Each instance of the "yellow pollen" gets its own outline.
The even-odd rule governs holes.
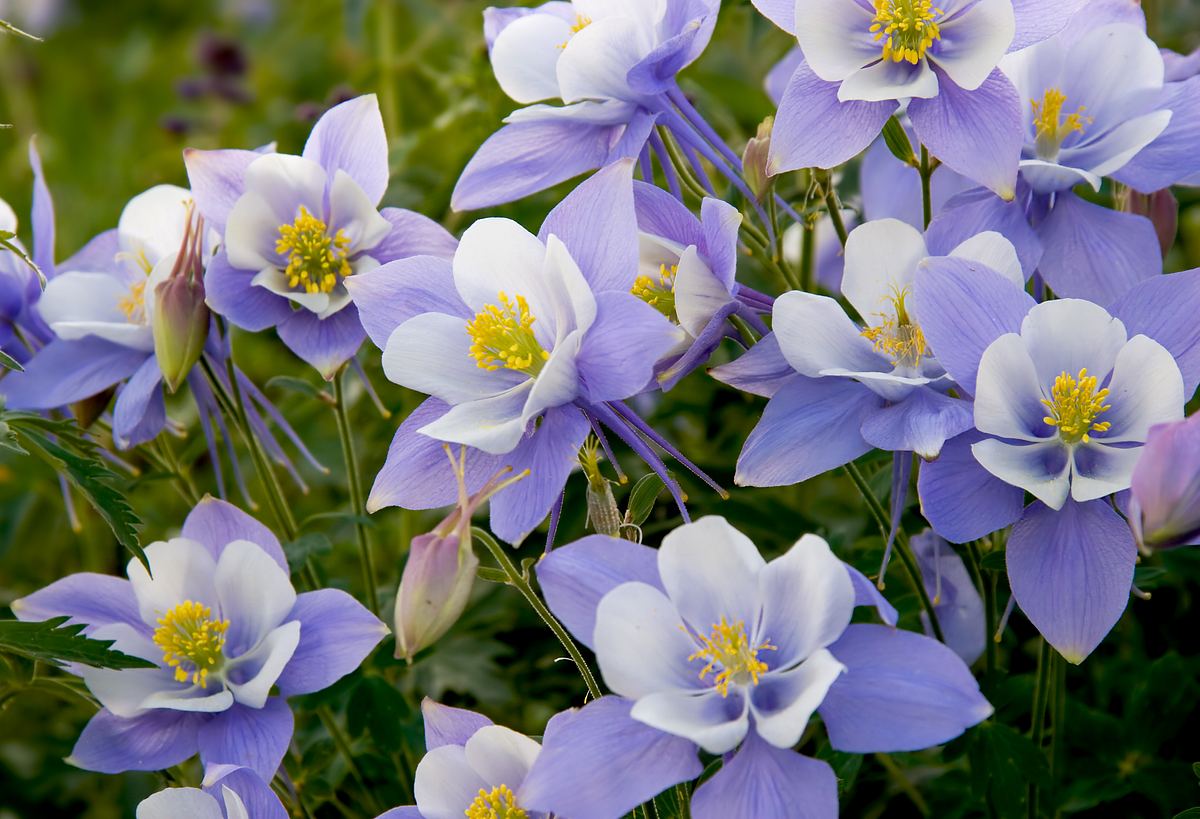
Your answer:
[[[498,785],[489,792],[481,788],[477,796],[464,812],[467,819],[527,819],[528,813],[518,806],[513,791],[506,785]]]
[[[570,42],[570,38],[581,31],[592,23],[592,19],[586,15],[577,14],[574,24],[570,28],[570,34],[567,40],[558,45],[558,49],[565,49]]]
[[[469,351],[481,369],[493,371],[503,367],[536,376],[549,356],[536,339],[532,326],[536,319],[530,312],[526,299],[518,294],[513,302],[504,292],[499,292],[499,305],[486,305],[466,326],[473,343]]]
[[[275,248],[276,252],[289,258],[285,272],[289,287],[312,294],[331,292],[344,277],[351,275],[353,269],[345,255],[351,241],[340,228],[333,236],[328,235],[328,226],[302,206],[293,224],[279,225],[279,236]]]
[[[154,644],[162,649],[164,662],[174,669],[175,680],[182,683],[190,679],[193,684],[205,689],[210,671],[216,670],[222,661],[222,653],[229,624],[229,620],[214,620],[210,607],[191,601],[186,601],[170,609],[158,622],[158,627],[153,637]]]
[[[1046,424],[1057,428],[1063,441],[1070,444],[1090,442],[1090,432],[1106,432],[1112,425],[1108,422],[1095,422],[1096,417],[1112,408],[1104,402],[1111,391],[1107,388],[1097,391],[1097,378],[1087,374],[1087,368],[1082,368],[1077,378],[1064,371],[1056,378],[1051,391],[1052,399],[1041,399],[1049,414],[1043,419]]]
[[[896,291],[887,299],[893,308],[890,312],[875,314],[882,318],[881,322],[862,331],[861,335],[873,343],[875,351],[888,356],[894,366],[904,365],[910,367],[916,367],[926,354],[928,349],[926,340],[920,327],[912,320],[907,311],[905,302],[909,292],[907,287]]]
[[[678,270],[678,265],[672,265],[660,264],[657,280],[647,275],[641,275],[635,281],[631,289],[632,294],[655,308],[669,319],[675,321],[675,296],[674,291],[675,281]]]
[[[719,665],[721,669],[714,678],[713,683],[722,697],[727,697],[730,682],[744,683],[749,679],[750,684],[757,685],[760,674],[768,670],[768,664],[757,659],[758,652],[773,650],[778,648],[766,640],[756,646],[751,646],[746,634],[743,621],[739,620],[730,625],[723,615],[720,622],[714,625],[710,635],[700,637],[705,646],[697,650],[687,658],[689,662],[703,659],[708,662],[698,675],[702,680]]]
[[[1049,159],[1056,157],[1063,142],[1071,133],[1083,133],[1087,125],[1093,123],[1093,118],[1084,116],[1085,107],[1081,106],[1073,113],[1063,115],[1063,107],[1067,99],[1065,94],[1057,88],[1047,88],[1041,102],[1031,98],[1037,153],[1040,158]]]
[[[933,6],[931,0],[875,0],[876,13],[869,29],[876,41],[882,40],[882,59],[897,62],[906,61],[915,65],[936,40],[940,39],[940,28],[937,21],[945,12]]]
[[[142,323],[145,318],[145,296],[146,280],[138,280],[130,289],[129,295],[119,300],[118,306],[130,323]]]

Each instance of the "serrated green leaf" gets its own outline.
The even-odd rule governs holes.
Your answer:
[[[626,514],[626,524],[641,526],[650,516],[657,498],[665,487],[663,481],[658,475],[652,473],[644,476],[636,482],[630,493]]]
[[[130,669],[155,667],[153,663],[110,649],[114,641],[91,639],[82,635],[84,624],[64,625],[71,618],[65,616],[37,622],[25,622],[14,620],[0,620],[0,653],[8,653],[59,666],[69,663],[78,663],[101,669]]]
[[[17,372],[23,372],[24,370],[22,365],[8,354],[0,350],[0,366]]]

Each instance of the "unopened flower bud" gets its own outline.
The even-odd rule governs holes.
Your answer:
[[[773,126],[773,117],[768,117],[758,126],[757,135],[749,140],[744,151],[742,159],[744,177],[749,187],[759,201],[764,201],[772,192],[774,181],[768,170],[768,162]]]
[[[1178,214],[1179,208],[1177,200],[1170,189],[1164,189],[1148,194],[1143,194],[1127,187],[1117,199],[1120,210],[1147,218],[1154,227],[1164,258],[1175,242],[1178,225]]]
[[[182,247],[174,259],[166,257],[159,263],[172,265],[166,278],[154,285],[154,309],[151,321],[156,358],[168,388],[174,393],[201,356],[207,338],[210,322],[209,310],[205,302],[202,252],[203,220],[191,220],[190,215]],[[151,284],[158,276],[156,271],[151,276]]]
[[[587,521],[596,533],[615,537],[619,536],[623,520],[611,488],[611,483],[605,478],[600,469],[599,440],[593,436],[589,436],[579,454],[579,461],[588,483],[586,495],[587,507]]]
[[[1152,427],[1132,474],[1129,520],[1139,543],[1144,550],[1167,549],[1200,543],[1200,414],[1190,418]]]

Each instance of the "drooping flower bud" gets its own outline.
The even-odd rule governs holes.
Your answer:
[[[1139,543],[1144,550],[1167,549],[1200,543],[1200,414],[1184,420],[1152,427],[1132,475],[1129,520]]]
[[[1179,206],[1176,198],[1170,189],[1163,189],[1147,195],[1126,187],[1117,198],[1117,203],[1120,210],[1147,218],[1153,225],[1164,257],[1169,252],[1175,241],[1178,225]]]
[[[742,157],[743,175],[749,187],[759,201],[764,201],[772,192],[774,181],[768,170],[768,162],[773,126],[773,117],[766,117],[758,127],[756,136],[748,141]]]
[[[526,476],[528,471],[507,478],[510,467],[493,476],[476,494],[468,495],[465,480],[465,447],[457,462],[446,445],[446,451],[459,486],[459,499],[455,508],[433,531],[413,538],[397,593],[394,612],[394,630],[396,637],[396,657],[411,661],[417,653],[433,644],[449,630],[466,608],[480,563],[473,551],[471,536],[471,518],[480,505],[493,495]]]
[[[168,387],[173,393],[184,380],[201,355],[208,334],[210,322],[209,310],[205,302],[202,249],[204,231],[202,218],[192,219],[189,207],[189,216],[182,245],[172,264],[169,275],[155,287],[152,326],[156,358]],[[161,263],[169,263],[169,257]]]

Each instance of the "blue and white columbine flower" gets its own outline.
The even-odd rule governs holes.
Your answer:
[[[813,714],[819,712],[835,749],[851,752],[914,750],[947,741],[992,713],[967,668],[950,649],[924,636],[877,625],[849,624],[856,603],[878,604],[862,587],[871,585],[837,559],[822,539],[807,534],[782,556],[767,563],[752,542],[721,518],[709,517],[673,530],[658,550],[598,535],[552,552],[538,566],[539,579],[553,610],[576,637],[594,650],[606,685],[616,693],[550,723],[534,773],[550,784],[530,804],[565,816],[617,816],[667,787],[698,775],[697,747],[715,755],[737,751],[693,796],[691,811],[698,818],[754,815],[785,816],[794,804],[807,804],[812,817],[834,817],[838,811],[836,777],[826,764],[792,752]],[[595,787],[576,786],[584,771]]]
[[[288,813],[270,786],[255,773],[247,768],[222,764],[207,767],[202,789],[182,787],[165,789],[143,800],[137,807],[136,819],[287,819]]]
[[[280,543],[262,524],[227,503],[209,498],[198,504],[186,518],[180,537],[146,546],[149,570],[135,558],[127,567],[128,580],[92,574],[71,575],[12,604],[17,617],[28,622],[62,616],[85,625],[88,636],[114,641],[115,649],[154,663],[150,669],[113,670],[72,667],[103,707],[79,738],[70,759],[81,768],[106,773],[169,768],[199,753],[204,763],[248,766],[266,781],[273,777],[292,735],[293,717],[284,698],[321,690],[355,669],[387,632],[386,627],[344,591],[328,589],[296,595]]]
[[[356,352],[365,335],[345,287],[345,278],[393,260],[421,254],[449,255],[456,246],[452,236],[426,217],[398,208],[377,209],[388,185],[387,141],[375,95],[366,95],[335,106],[316,123],[301,156],[233,150],[184,152],[189,175],[200,214],[223,235],[221,252],[211,261],[205,282],[209,307],[243,329],[257,332],[274,326],[286,345],[328,379]]]

